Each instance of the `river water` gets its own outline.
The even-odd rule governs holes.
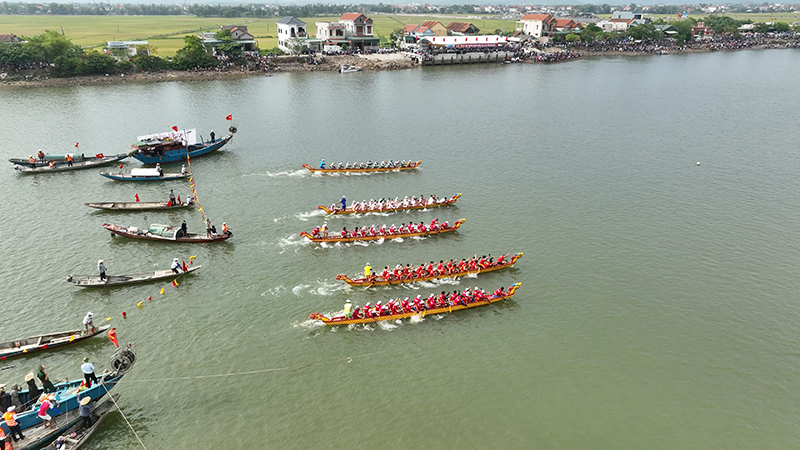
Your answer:
[[[355,74],[299,73],[239,80],[39,89],[0,90],[0,158],[25,157],[39,149],[62,154],[79,141],[82,153],[123,153],[137,136],[179,126],[222,135],[230,113],[239,131],[222,153],[193,160],[198,197],[206,213],[218,227],[226,220],[236,235],[226,243],[199,246],[141,242],[110,236],[99,224],[188,223],[190,231],[203,227],[199,211],[117,215],[91,210],[83,202],[165,200],[169,188],[186,197],[189,182],[130,184],[105,180],[94,170],[30,176],[17,174],[9,163],[0,173],[3,291],[0,340],[77,327],[87,310],[116,327],[121,342],[134,341],[139,361],[118,387],[122,409],[148,449],[257,448],[789,448],[800,444],[800,350],[795,339],[800,330],[798,232],[800,217],[798,141],[800,51],[771,50],[656,57],[588,59],[557,65],[488,65]],[[458,234],[395,242],[320,247],[297,237],[324,220],[315,207],[340,199],[463,194],[456,207],[404,214],[328,219],[332,227],[466,218]],[[512,301],[415,323],[326,328],[307,322],[308,313],[338,311],[348,297],[356,304],[477,285],[487,290],[522,282]],[[515,268],[453,283],[363,290],[333,280],[337,273],[357,274],[368,261],[374,268],[481,254],[525,253]],[[187,260],[192,254],[203,269],[173,287],[166,283],[104,290],[79,290],[63,281],[68,274],[92,274],[100,257],[114,275],[167,267],[174,256]],[[101,368],[114,349],[105,337],[62,350],[0,363],[2,383],[21,382],[25,374],[44,363],[53,378],[80,377],[80,360],[87,355]],[[299,166],[327,161],[422,159],[419,171],[362,176],[312,176]],[[88,449],[143,447],[118,413],[105,423]]]

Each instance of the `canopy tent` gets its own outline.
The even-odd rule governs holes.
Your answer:
[[[495,35],[487,35],[483,36],[440,36],[424,37],[420,38],[420,42],[427,42],[431,45],[449,48],[482,47],[494,47],[507,44],[508,40],[507,37]]]

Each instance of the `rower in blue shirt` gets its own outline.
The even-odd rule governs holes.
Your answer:
[[[324,169],[325,161],[326,160],[322,159],[320,165],[320,169]]]
[[[345,210],[346,208],[346,199],[344,195],[341,200],[341,206],[342,210]]]

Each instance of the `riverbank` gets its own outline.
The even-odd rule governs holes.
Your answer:
[[[63,78],[50,77],[40,71],[28,71],[17,74],[0,74],[0,88],[22,88],[114,85],[132,83],[155,83],[177,81],[200,81],[238,79],[247,77],[270,76],[276,73],[287,72],[336,72],[345,64],[359,67],[362,71],[376,71],[408,69],[420,66],[400,53],[389,54],[326,56],[311,64],[305,62],[305,58],[283,57],[275,58],[270,70],[242,70],[235,67],[227,70],[185,71],[170,70],[157,72],[148,72],[87,76]],[[729,49],[702,48],[666,49],[660,52],[608,49],[597,51],[575,50],[582,57],[636,56],[702,53],[717,51],[759,50],[777,48],[784,48],[771,45],[764,45],[745,48]],[[546,48],[544,52],[559,52],[561,48]],[[527,63],[542,63],[530,59]],[[576,59],[566,59],[558,62],[572,61]]]

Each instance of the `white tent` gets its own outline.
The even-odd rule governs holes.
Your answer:
[[[448,48],[453,47],[494,47],[507,44],[508,38],[503,36],[493,35],[487,35],[483,36],[427,36],[420,39],[421,42],[426,41],[435,46],[439,46]]]

